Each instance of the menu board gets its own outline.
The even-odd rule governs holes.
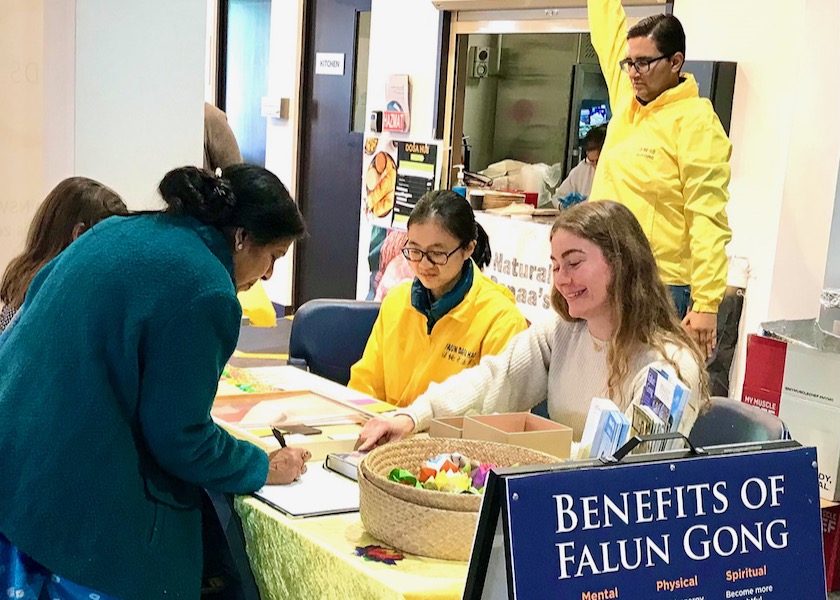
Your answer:
[[[409,216],[415,205],[423,195],[435,188],[437,160],[437,146],[429,143],[403,142],[397,142],[397,157],[398,161],[394,209],[393,213],[392,228],[406,230]]]

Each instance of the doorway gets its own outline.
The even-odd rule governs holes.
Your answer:
[[[218,106],[225,111],[239,146],[243,159],[247,163],[264,166],[266,153],[266,119],[261,114],[261,99],[267,92],[270,36],[271,0],[221,0],[219,7],[220,24]]]
[[[300,173],[298,185],[298,201],[309,231],[309,237],[298,244],[297,250],[294,293],[296,307],[313,298],[354,298],[356,294],[357,264],[361,202],[361,181],[364,129],[366,122],[366,99],[370,30],[371,0],[308,0],[306,10],[304,64],[302,94]]]

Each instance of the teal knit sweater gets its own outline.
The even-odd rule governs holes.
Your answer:
[[[12,543],[52,571],[78,583],[125,599],[199,598],[202,563],[200,516],[200,486],[224,492],[249,493],[264,484],[269,466],[266,454],[255,446],[232,438],[212,421],[209,413],[221,371],[236,346],[241,314],[235,291],[231,251],[221,233],[190,218],[160,214],[107,219],[84,234],[35,277],[20,313],[0,350],[0,530]]]

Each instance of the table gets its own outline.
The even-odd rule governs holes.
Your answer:
[[[399,553],[393,552],[375,555],[379,542],[366,533],[357,513],[302,519],[291,519],[253,497],[238,497],[234,504],[242,522],[249,560],[263,600],[314,600],[319,599],[358,600],[444,600],[461,598],[466,578],[467,563],[437,560],[407,555],[399,560]],[[367,546],[370,557],[359,556]],[[397,558],[388,565],[389,558]]]
[[[461,598],[466,580],[467,563],[437,560],[392,552],[382,551],[378,541],[365,532],[358,513],[294,520],[249,495],[235,498],[235,509],[242,522],[249,561],[263,600],[356,600],[444,600]],[[338,399],[351,400],[360,395],[340,385],[292,367],[285,366],[249,370],[267,383],[304,388]],[[840,600],[840,593],[829,594],[829,600]],[[309,467],[321,468],[319,463]]]
[[[437,560],[398,553],[390,549],[382,550],[377,541],[365,532],[358,513],[299,519],[290,518],[253,497],[242,496],[235,498],[235,509],[242,522],[249,561],[263,600],[356,600],[444,600],[461,598],[466,580],[467,563]],[[248,369],[265,383],[311,390],[334,399],[353,400],[361,395],[340,385],[290,366]],[[309,468],[320,468],[320,461],[309,464]]]
[[[490,278],[509,287],[516,298],[517,306],[528,321],[533,323],[555,316],[550,304],[550,294],[553,286],[550,256],[551,252],[549,238],[552,224],[520,220],[476,211],[476,219],[488,234],[492,254],[491,263],[482,271]]]

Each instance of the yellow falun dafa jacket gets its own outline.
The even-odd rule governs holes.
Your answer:
[[[434,324],[431,333],[427,333],[427,318],[411,305],[412,281],[404,282],[391,289],[385,297],[362,357],[352,368],[348,387],[400,407],[407,406],[426,390],[430,383],[438,383],[465,369],[476,365],[483,356],[499,354],[514,335],[526,329],[527,323],[515,304],[509,291],[485,276],[473,264],[473,283],[462,301]]]
[[[613,116],[596,172],[590,200],[615,200],[627,206],[638,219],[649,240],[663,280],[667,285],[690,285],[695,312],[716,312],[725,292],[727,273],[725,246],[731,238],[726,209],[729,193],[731,145],[709,100],[699,97],[698,86],[692,74],[682,74],[683,81],[645,106],[637,100],[629,78],[618,65],[627,55],[626,15],[619,0],[588,0],[592,41],[608,85]]]

